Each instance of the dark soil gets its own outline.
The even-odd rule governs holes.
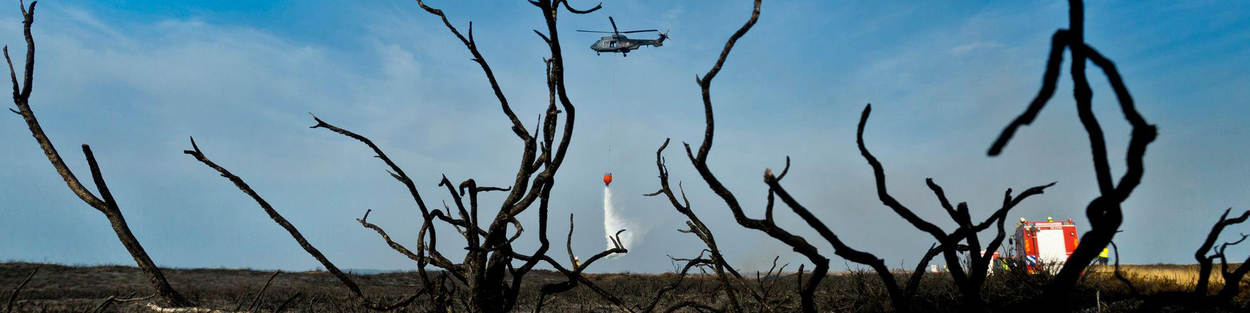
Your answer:
[[[165,274],[176,289],[202,307],[230,311],[272,312],[282,303],[299,293],[284,312],[374,312],[362,307],[331,274],[323,272],[283,272],[277,276],[258,302],[253,302],[255,295],[273,272],[241,269],[166,269]],[[0,266],[0,301],[7,301],[12,290],[37,266],[40,270],[18,296],[13,312],[92,312],[107,298],[141,298],[153,293],[145,277],[137,268],[129,266],[71,266],[48,264],[6,263]],[[1146,312],[1238,311],[1246,309],[1246,293],[1234,307],[1200,307],[1180,305],[1179,286],[1159,286],[1167,282],[1152,282],[1152,286],[1137,285],[1138,290],[1150,290],[1151,295],[1133,295],[1122,283],[1104,275],[1090,275],[1073,294],[1071,306],[1079,312],[1099,312],[1096,302],[1102,304],[1101,312]],[[834,274],[825,279],[815,297],[822,312],[878,312],[891,310],[888,298],[875,275],[863,272]],[[635,311],[648,305],[658,290],[672,283],[676,277],[671,274],[591,274],[590,279],[623,301]],[[1025,301],[1036,297],[1045,278],[995,275],[987,283],[985,297],[991,311],[1009,312],[1037,310],[1043,307]],[[762,300],[752,295],[739,295],[740,301],[748,312],[798,312],[797,284],[794,275],[756,280],[752,273],[750,282]],[[384,302],[402,299],[419,289],[420,281],[414,272],[354,275],[369,298]],[[927,275],[914,302],[916,312],[959,312],[958,293],[944,275]],[[659,303],[660,308],[683,301],[695,301],[717,307],[727,306],[727,298],[714,276],[695,276],[687,278],[682,285]],[[546,297],[543,309],[547,312],[621,312],[617,307],[584,286],[571,291]],[[565,276],[555,272],[537,270],[528,275],[516,311],[532,312],[538,299],[537,287],[542,284],[563,281]],[[151,312],[147,308],[150,299],[111,304],[102,312]],[[421,297],[414,304],[392,312],[423,312],[429,310],[427,298]],[[467,311],[460,299],[452,311]],[[697,312],[692,309],[677,312]]]

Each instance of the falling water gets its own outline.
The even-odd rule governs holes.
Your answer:
[[[614,248],[612,242],[609,238],[615,235],[617,231],[624,229],[628,230],[620,234],[621,245],[628,250],[632,247],[632,240],[634,229],[631,229],[631,225],[623,218],[619,216],[612,197],[611,189],[605,185],[604,194],[604,225],[606,245],[608,249]]]

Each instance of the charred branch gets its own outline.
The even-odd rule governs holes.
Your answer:
[[[562,59],[555,17],[561,4],[569,11],[576,14],[591,13],[600,6],[585,10],[574,9],[565,1],[530,1],[542,11],[548,30],[539,34],[551,50],[551,57],[545,60],[550,101],[547,111],[531,134],[514,113],[493,72],[474,39],[471,22],[467,33],[463,33],[451,23],[444,12],[418,1],[418,5],[427,12],[440,18],[444,25],[468,50],[485,75],[505,115],[511,123],[513,132],[520,138],[524,146],[518,171],[511,187],[491,189],[509,192],[495,216],[480,235],[477,228],[478,222],[475,196],[470,195],[470,204],[467,211],[458,195],[453,195],[462,222],[473,226],[464,227],[467,239],[473,244],[463,263],[473,278],[469,283],[470,295],[475,305],[486,311],[507,311],[513,305],[523,275],[540,262],[539,256],[545,254],[549,247],[546,232],[547,203],[555,173],[561,165],[572,135],[575,110],[565,91]],[[534,202],[539,202],[540,228],[539,232],[540,246],[533,258],[527,259],[521,267],[512,268],[512,242],[518,239],[522,229],[515,217],[531,207]],[[557,141],[556,134],[559,113],[565,114],[563,131]],[[517,228],[517,232],[509,237],[506,233],[509,224]],[[511,285],[503,282],[509,272],[512,278]],[[556,108],[557,102],[562,106],[562,110]],[[444,181],[449,190],[452,186]]]
[[[263,295],[272,282],[282,271],[276,271],[269,276],[266,282],[262,287],[255,295],[252,300],[250,306],[248,306],[248,311],[255,311],[260,304]],[[242,307],[243,303],[241,300],[235,308],[234,311],[239,311]]]
[[[286,309],[293,301],[301,297],[302,293],[297,292],[286,300],[281,303],[280,305],[275,308],[273,312],[276,313],[280,313]]]
[[[934,257],[942,253],[945,249],[939,249],[935,242],[922,256],[920,260],[906,282],[903,293],[909,297],[915,295],[921,281],[925,272],[925,269]]]
[[[367,146],[374,152],[376,157],[384,162],[389,168],[388,173],[394,178],[404,184],[414,201],[418,205],[423,217],[427,217],[430,213],[415,186],[412,179],[375,144],[368,138],[330,124],[322,120],[310,113],[316,124],[309,128],[324,128],[333,132],[338,133],[363,143]]]
[[[426,5],[424,1],[418,0],[417,3],[421,8],[431,14],[438,16],[446,27],[467,47],[473,57],[472,61],[478,64],[487,78],[494,94],[500,103],[502,109],[505,114],[512,122],[512,129],[516,135],[525,141],[530,141],[532,138],[523,124],[512,110],[492,70],[482,54],[480,53],[472,36],[472,23],[469,24],[468,33],[468,37],[462,34],[449,20],[441,9],[437,9]]]
[[[815,266],[805,287],[800,283],[801,308],[805,312],[817,312],[813,294],[827,273],[829,259],[819,253],[816,247],[809,243],[806,239],[778,226],[773,218],[773,209],[775,198],[780,198],[794,213],[802,218],[808,226],[814,229],[835,248],[835,254],[853,262],[869,265],[881,276],[897,309],[905,309],[903,296],[894,279],[882,260],[869,253],[851,248],[839,239],[836,234],[795,199],[781,186],[780,181],[789,168],[788,157],[786,169],[782,171],[782,175],[775,176],[770,169],[764,172],[764,181],[769,186],[768,201],[763,219],[754,219],[747,217],[742,207],[734,195],[720,182],[707,165],[708,154],[712,146],[714,135],[714,116],[710,93],[711,82],[722,67],[734,44],[752,27],[759,17],[760,1],[756,0],[754,6],[751,18],[731,36],[714,65],[702,78],[696,78],[701,90],[706,122],[704,137],[696,155],[689,144],[685,145],[687,155],[705,182],[726,204],[733,214],[736,222],[741,226],[763,232],[791,247],[810,261]],[[679,211],[688,210],[688,206],[677,202],[669,190],[667,195]],[[666,174],[660,162],[661,174]],[[655,194],[664,193],[663,188]]]
[[[1225,257],[1221,257],[1222,269],[1222,276],[1224,280],[1224,286],[1216,296],[1217,300],[1224,303],[1229,302],[1240,293],[1241,282],[1250,271],[1250,256],[1249,256],[1239,264],[1235,270],[1229,271],[1229,267]],[[1246,239],[1246,235],[1244,233],[1238,243]],[[1220,254],[1223,254],[1223,249],[1221,249]]]
[[[549,256],[545,255],[537,256],[528,256],[517,253],[513,253],[514,258],[525,261],[537,259],[551,266],[561,273],[566,276],[567,280],[562,282],[547,284],[541,287],[539,303],[541,304],[546,295],[567,291],[578,286],[585,286],[598,295],[623,311],[628,312],[635,312],[624,301],[596,284],[580,272],[588,264],[583,264],[579,269],[570,269],[562,265]],[[604,256],[615,253],[625,253],[624,248],[614,248],[603,251],[595,256]],[[595,258],[591,260],[596,260],[603,257]]]
[[[465,234],[466,240],[475,239],[476,235],[471,231],[478,229],[470,226],[467,220],[460,221],[452,219],[439,210],[429,210],[412,178],[385,153],[380,147],[367,137],[331,124],[320,119],[314,115],[310,114],[317,123],[309,128],[323,128],[363,143],[388,167],[387,173],[404,185],[413,201],[417,206],[422,217],[422,225],[419,231],[417,252],[415,253],[391,239],[389,235],[380,227],[367,221],[368,216],[371,210],[367,210],[363,217],[357,220],[363,227],[373,230],[378,233],[391,248],[412,260],[418,262],[418,274],[426,291],[431,293],[436,303],[444,303],[444,291],[430,279],[425,266],[431,264],[444,269],[461,282],[466,282],[465,272],[459,266],[442,255],[436,248],[437,238],[435,229],[432,223],[437,219],[446,221],[454,226],[462,227],[470,232]],[[427,233],[429,237],[429,245],[425,245]],[[416,294],[409,299],[415,299]]]
[[[894,277],[882,259],[870,253],[855,249],[844,243],[833,231],[789,194],[780,184],[778,179],[772,175],[771,171],[765,170],[765,181],[770,187],[770,193],[775,194],[813,229],[834,247],[835,254],[851,262],[867,265],[873,269],[881,279],[897,310],[906,310],[906,298],[902,293]],[[814,292],[818,281],[809,283],[805,292]],[[813,271],[813,277],[818,274],[823,275],[824,273]]]
[[[1052,183],[1033,187],[1014,197],[1011,189],[1006,190],[1002,205],[984,221],[974,224],[967,204],[963,202],[953,206],[942,188],[930,178],[926,178],[926,185],[936,196],[940,205],[958,226],[953,232],[948,232],[920,217],[889,194],[886,185],[884,168],[880,161],[872,155],[865,145],[863,137],[867,120],[871,112],[871,105],[866,105],[861,115],[857,132],[857,144],[861,154],[873,169],[878,197],[882,203],[914,227],[933,236],[939,242],[927,251],[907,285],[906,294],[911,295],[917,286],[925,264],[940,251],[948,265],[957,265],[961,263],[959,257],[960,251],[967,251],[969,256],[968,269],[958,266],[948,267],[953,281],[962,293],[965,309],[971,311],[984,310],[980,292],[988,273],[987,268],[992,259],[992,255],[1000,246],[1005,237],[1005,222],[1008,212],[1022,201],[1034,195],[1043,193],[1045,189],[1056,184]],[[997,232],[991,241],[983,247],[977,234],[992,225],[997,225]],[[882,276],[888,285],[894,278]]]
[[[443,11],[417,1],[423,10],[440,18],[443,24],[468,50],[483,72],[505,115],[511,123],[511,129],[523,142],[520,164],[514,181],[509,187],[478,187],[473,179],[469,179],[456,186],[445,175],[438,186],[446,188],[455,208],[445,202],[442,210],[427,207],[411,178],[370,139],[330,124],[314,116],[315,128],[324,128],[364,143],[389,167],[388,174],[405,185],[421,212],[422,220],[415,252],[395,241],[380,227],[367,221],[369,210],[358,221],[364,227],[377,232],[391,248],[416,262],[426,291],[440,303],[446,304],[441,285],[432,282],[425,270],[426,264],[442,268],[468,286],[467,301],[475,311],[494,312],[508,311],[514,306],[523,276],[540,262],[556,263],[546,255],[549,245],[546,237],[548,205],[555,174],[562,163],[572,135],[575,109],[564,88],[563,66],[558,34],[555,25],[559,5],[574,14],[585,14],[599,9],[600,5],[584,10],[574,9],[564,0],[543,0],[530,2],[542,10],[549,31],[540,34],[551,49],[551,57],[545,60],[550,101],[545,114],[531,133],[513,111],[489,64],[478,48],[471,22],[465,34],[453,25]],[[229,179],[246,194],[252,197],[273,220],[288,231],[304,249],[330,271],[358,298],[366,299],[359,287],[305,240],[299,232],[239,178],[206,158],[193,141],[193,150],[184,151]],[[516,217],[534,204],[538,202],[540,223],[539,230],[540,247],[531,257],[513,251],[512,245],[525,230]],[[464,260],[458,263],[452,262],[439,253],[435,228],[437,222],[447,223],[456,228],[469,244]],[[483,223],[479,218],[478,192],[504,191],[508,194],[491,222]],[[576,273],[580,277],[581,269],[608,254],[626,252],[619,245],[619,239],[615,239],[618,247],[597,255],[568,273]],[[525,261],[523,265],[514,268],[513,260]],[[557,139],[557,129],[561,121],[564,125]],[[563,121],[557,120],[560,113],[566,114]],[[508,235],[510,225],[516,230]],[[371,308],[380,307],[369,303]]]
[[[661,189],[644,196],[654,196],[663,194],[675,209],[686,217],[688,229],[679,231],[693,234],[703,242],[711,256],[706,260],[716,274],[722,285],[730,302],[728,307],[734,312],[743,311],[736,295],[737,290],[730,280],[740,282],[742,276],[726,261],[721,252],[714,236],[711,231],[693,211],[684,191],[679,184],[681,195],[680,202],[670,186],[668,172],[663,155],[663,152],[671,140],[667,139],[657,150],[656,155],[656,161]],[[694,260],[702,260],[702,252],[699,257],[689,261],[687,265],[676,281],[679,283],[684,279],[685,273],[692,265],[701,263]],[[661,290],[653,301],[659,301],[659,297],[663,296],[665,290]],[[649,311],[653,309],[656,302],[653,302],[645,311]],[[787,157],[787,170],[789,163]]]
[[[705,129],[704,136],[696,155],[689,144],[684,145],[688,157],[705,182],[726,204],[733,214],[736,222],[743,227],[763,232],[789,246],[813,263],[814,269],[807,286],[800,291],[803,312],[817,312],[813,296],[816,288],[824,277],[828,269],[828,258],[820,254],[817,248],[805,239],[777,226],[771,219],[754,219],[747,217],[735,195],[726,188],[712,172],[706,162],[714,137],[714,117],[710,91],[712,81],[723,66],[729,54],[737,41],[745,35],[758,20],[760,11],[761,0],[755,0],[750,18],[728,39],[717,60],[709,71],[701,77],[696,77],[696,81],[700,87],[705,115]]]
[[[1212,268],[1212,263],[1215,258],[1223,259],[1223,249],[1218,249],[1216,254],[1207,255],[1214,246],[1220,235],[1226,227],[1244,222],[1250,217],[1250,210],[1245,211],[1240,216],[1233,218],[1227,218],[1232,209],[1230,208],[1224,212],[1216,223],[1215,223],[1200,247],[1195,252],[1194,256],[1199,265],[1199,274],[1197,283],[1194,290],[1195,296],[1204,296],[1208,295],[1208,291],[1209,279]]]
[[[1131,294],[1136,297],[1140,295],[1139,291],[1133,283],[1123,275],[1120,269],[1120,258],[1118,252],[1118,247],[1113,240],[1110,244],[1112,248],[1114,255],[1115,260],[1114,265],[1114,277],[1122,283],[1129,288]]]
[[[659,289],[646,306],[642,307],[639,311],[648,313],[653,312],[668,293],[673,291],[680,287],[691,269],[702,266],[709,266],[714,264],[715,262],[709,259],[704,258],[704,253],[702,250],[697,257],[689,259],[684,259],[670,258],[674,261],[682,261],[686,262],[680,271],[678,271],[677,276],[671,283]]]
[[[212,161],[206,157],[191,137],[192,150],[184,150],[184,154],[190,155],[198,161],[211,168],[230,181],[239,189],[254,200],[271,219],[289,233],[305,251],[311,255],[346,286],[353,295],[361,298],[365,297],[357,284],[324,256],[320,251],[310,244],[294,225],[293,225],[279,213],[244,181],[240,178]]]
[[[105,215],[119,240],[127,249],[138,266],[145,274],[162,301],[177,307],[194,305],[170,286],[160,269],[154,263],[130,230],[118,206],[107,186],[89,145],[82,145],[82,150],[90,168],[93,180],[100,194],[99,198],[85,187],[65,163],[44,131],[30,106],[29,100],[32,92],[35,55],[35,44],[31,30],[37,1],[31,3],[29,7],[22,4],[23,26],[26,43],[26,57],[22,82],[20,84],[6,45],[3,52],[10,71],[10,76],[13,87],[13,100],[17,108],[17,112],[24,120],[36,141],[54,168],[66,183],[69,189],[88,205]]]
[[[9,313],[13,312],[13,307],[16,300],[22,290],[29,282],[39,271],[38,265],[34,270],[23,279],[14,289],[10,294],[7,301],[6,306],[5,312]]]
[[[1096,180],[1101,193],[1086,206],[1086,213],[1092,228],[1082,236],[1076,250],[1071,254],[1063,267],[1046,288],[1048,298],[1066,297],[1066,293],[1072,289],[1082,272],[1099,252],[1112,240],[1123,219],[1121,205],[1140,182],[1144,171],[1143,160],[1146,148],[1157,137],[1157,128],[1146,121],[1135,108],[1135,104],[1114,63],[1084,42],[1084,10],[1082,0],[1069,0],[1069,29],[1057,31],[1054,35],[1041,89],[1024,113],[1007,126],[988,152],[990,156],[997,156],[1019,127],[1030,123],[1053,94],[1062,62],[1062,53],[1065,48],[1071,52],[1073,59],[1070,71],[1074,85],[1074,94],[1079,118],[1089,138]],[[1118,182],[1113,182],[1108,160],[1106,144],[1101,127],[1092,110],[1092,93],[1085,72],[1087,60],[1092,62],[1102,70],[1113,90],[1122,112],[1132,128],[1125,157],[1127,169]]]
[[[518,255],[518,259],[529,260],[539,260],[544,261],[551,265],[566,276],[567,280],[563,282],[551,283],[543,285],[540,290],[540,298],[545,297],[547,295],[567,291],[577,286],[579,283],[588,281],[582,274],[588,267],[597,261],[613,254],[624,254],[629,251],[622,246],[619,235],[627,230],[622,229],[608,239],[613,243],[613,248],[604,250],[581,262],[577,261],[571,249],[571,245],[573,229],[573,215],[570,214],[569,224],[570,228],[565,247],[569,250],[568,254],[570,258],[571,269],[566,269],[558,264],[555,260],[547,256],[526,256]],[[613,301],[623,305],[623,302],[619,301]],[[616,299],[614,296],[608,300]]]
[[[133,295],[127,296],[130,298],[119,298],[115,296],[110,296],[103,300],[92,310],[89,312],[100,313],[105,311],[108,307],[114,303],[124,303],[131,302],[144,301],[156,296],[156,294],[146,296],[142,297],[133,297]]]
[[[1242,233],[1239,239],[1217,245],[1215,243],[1223,231],[1227,227],[1245,222],[1250,216],[1250,210],[1244,212],[1239,217],[1227,218],[1232,208],[1228,208],[1213,226],[1203,243],[1195,253],[1195,257],[1199,265],[1199,277],[1193,293],[1197,300],[1208,297],[1209,275],[1212,269],[1212,262],[1216,259],[1220,260],[1220,272],[1224,285],[1214,297],[1215,302],[1227,303],[1240,293],[1241,281],[1250,271],[1250,256],[1234,269],[1230,270],[1228,259],[1225,252],[1227,248],[1244,242],[1250,235]]]
[[[302,235],[297,228],[278,212],[243,180],[226,169],[207,158],[191,137],[192,150],[184,150],[184,154],[190,155],[198,161],[211,168],[230,181],[239,189],[254,200],[271,219],[289,233],[303,249],[317,260],[349,290],[351,294],[364,302],[367,307],[377,310],[388,310],[409,304],[422,293],[415,294],[394,304],[380,304],[371,302],[361,290],[357,283],[341,270],[327,258]]]

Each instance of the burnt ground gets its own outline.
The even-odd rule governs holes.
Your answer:
[[[176,289],[203,307],[225,310],[241,307],[243,311],[270,312],[297,293],[284,312],[373,312],[363,308],[333,276],[325,272],[283,272],[277,276],[258,302],[251,301],[273,272],[241,269],[166,269],[165,274]],[[152,291],[143,274],[133,266],[70,266],[50,264],[0,263],[0,301],[7,300],[12,290],[37,266],[39,271],[19,295],[14,312],[91,312],[108,297],[131,298],[148,296]],[[1159,311],[1239,311],[1247,309],[1247,294],[1244,290],[1236,307],[1196,308],[1176,305],[1166,299],[1185,290],[1185,286],[1166,280],[1135,279],[1135,288],[1142,294],[1136,295],[1122,283],[1107,276],[1095,273],[1088,276],[1073,294],[1073,307],[1082,312],[1098,312],[1097,302],[1102,305],[1102,312]],[[851,272],[831,275],[823,281],[815,299],[823,312],[876,312],[889,310],[889,300],[876,275],[868,272]],[[676,277],[670,274],[590,274],[589,278],[636,310],[649,304],[658,290],[672,283]],[[1045,277],[1007,275],[994,275],[987,283],[985,297],[991,311],[1008,312],[1038,308],[1024,300],[1037,296]],[[779,278],[757,280],[751,275],[750,283],[764,299],[760,301],[749,295],[740,295],[741,301],[752,312],[762,311],[765,304],[780,312],[798,311],[796,276],[791,273]],[[354,275],[369,298],[396,301],[417,290],[421,282],[415,272]],[[926,275],[915,300],[916,310],[926,312],[958,312],[958,292],[950,286],[947,275]],[[543,307],[546,312],[619,312],[616,306],[584,286],[571,291],[548,297]],[[674,303],[692,300],[718,307],[727,304],[727,298],[713,277],[691,276],[677,289],[659,302],[661,308]],[[532,313],[538,298],[538,285],[565,280],[558,272],[536,270],[528,275],[516,311]],[[145,306],[149,300],[110,304],[103,312],[150,312]],[[422,297],[410,306],[393,312],[422,312],[428,309],[427,298]],[[464,307],[458,304],[453,311],[465,311]]]

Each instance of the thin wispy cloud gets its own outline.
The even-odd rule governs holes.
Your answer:
[[[949,50],[952,54],[959,55],[965,54],[973,50],[978,49],[989,49],[1002,47],[1004,45],[1002,43],[991,41],[979,41],[975,42],[969,43],[953,47]]]

